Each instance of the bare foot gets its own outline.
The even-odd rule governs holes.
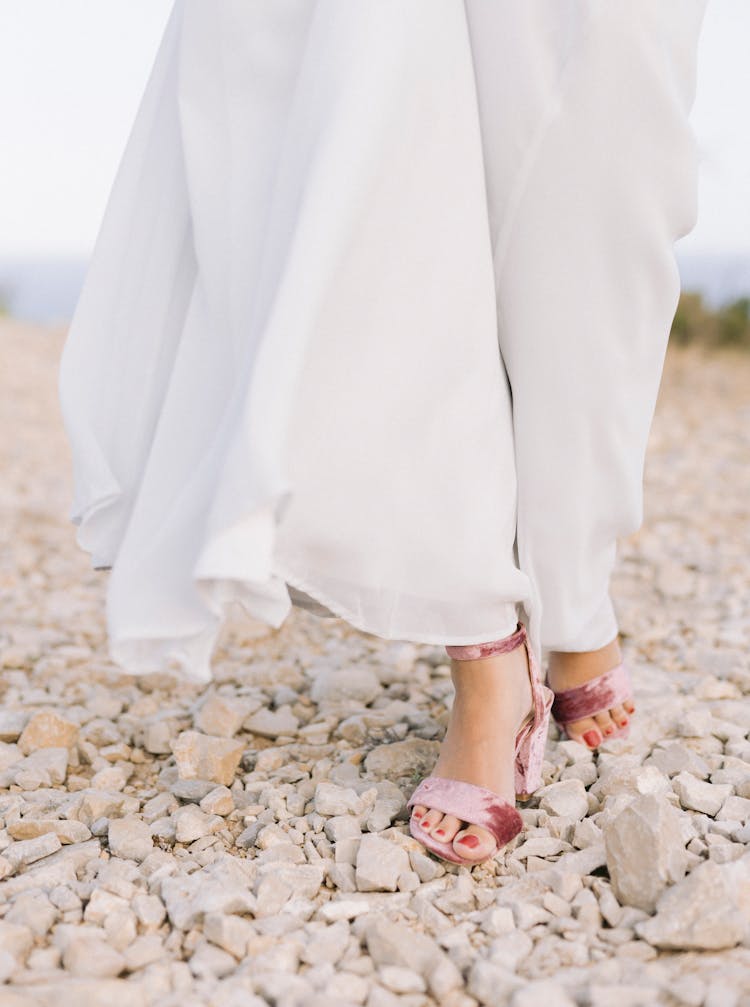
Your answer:
[[[622,660],[618,636],[609,643],[596,651],[578,652],[567,652],[553,651],[549,653],[547,670],[550,687],[555,691],[561,691],[581,684],[617,666]],[[570,722],[566,726],[566,733],[573,739],[591,748],[595,748],[618,727],[626,725],[635,708],[633,700],[627,700],[621,705],[616,705],[594,716]]]
[[[510,652],[472,661],[451,660],[451,676],[456,691],[448,726],[432,775],[468,782],[491,789],[515,806],[514,772],[515,737],[521,725],[533,712],[527,648],[524,644]],[[422,828],[442,842],[451,842],[455,852],[469,864],[487,859],[497,846],[495,838],[486,829],[418,803],[411,812]]]

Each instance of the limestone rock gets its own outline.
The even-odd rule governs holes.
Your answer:
[[[412,781],[416,777],[423,777],[429,774],[437,759],[440,746],[438,742],[425,740],[420,738],[412,738],[379,746],[368,753],[365,759],[365,769],[368,774],[378,780],[389,780],[393,782],[399,779],[408,779]]]
[[[211,781],[229,786],[233,781],[246,745],[239,741],[205,735],[195,731],[185,731],[180,734],[172,746],[180,778],[184,780],[199,779]]]
[[[235,735],[250,712],[251,706],[247,701],[212,693],[203,701],[194,718],[195,725],[198,730],[205,734],[230,738]]]
[[[652,912],[658,899],[666,885],[679,881],[685,874],[687,867],[687,857],[680,828],[679,814],[665,798],[647,794],[637,798],[603,828],[607,865],[614,893],[620,902]]]
[[[110,850],[114,856],[141,861],[145,860],[154,848],[149,825],[139,818],[129,816],[110,821],[108,829],[108,839]]]
[[[655,916],[636,924],[635,928],[638,935],[657,948],[680,950],[718,950],[732,947],[750,939],[750,855],[745,855],[742,859],[723,864],[706,861],[696,866],[689,875],[678,884],[664,892],[658,901]]]
[[[409,858],[406,850],[392,842],[373,834],[364,834],[360,842],[356,860],[356,879],[357,889],[362,892],[381,891],[395,892],[398,888],[399,876],[410,870]]]
[[[367,668],[349,668],[344,669],[328,668],[317,674],[311,686],[310,695],[314,702],[323,704],[345,700],[353,700],[365,706],[378,696],[382,690],[380,682],[376,674]]]
[[[282,736],[295,735],[299,726],[299,720],[293,713],[289,705],[284,705],[275,710],[264,708],[259,709],[244,721],[245,729],[260,736],[274,739]]]
[[[728,784],[712,784],[698,779],[688,772],[681,772],[672,779],[672,785],[679,798],[683,808],[698,811],[708,815],[713,816],[717,814],[725,801],[732,793],[732,787]]]
[[[548,785],[536,793],[540,800],[540,807],[552,816],[561,816],[571,818],[579,821],[585,817],[588,812],[588,797],[583,783],[578,779],[569,779]]]
[[[40,711],[32,716],[24,728],[18,740],[19,749],[26,755],[41,748],[55,747],[69,748],[75,744],[79,733],[78,725],[53,711]]]
[[[364,933],[365,944],[374,963],[378,966],[397,966],[414,971],[424,979],[432,996],[438,999],[461,987],[462,977],[460,972],[432,938],[402,924],[377,916],[367,921]]]
[[[81,842],[91,838],[91,832],[82,822],[52,819],[23,818],[8,825],[8,833],[14,840],[23,840],[36,838],[49,833],[54,833],[64,845]]]

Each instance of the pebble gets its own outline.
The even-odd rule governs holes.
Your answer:
[[[603,828],[607,866],[615,895],[620,902],[651,912],[665,887],[679,881],[687,871],[687,859],[680,827],[680,816],[667,799],[649,793],[637,798]]]
[[[635,928],[638,935],[657,948],[676,950],[718,950],[732,947],[750,939],[750,854],[727,864],[718,864],[708,861],[699,864],[678,884],[666,890],[657,903],[655,916],[636,924]]]
[[[360,841],[356,857],[355,876],[357,890],[361,892],[384,891],[396,891],[398,887],[399,877],[410,870],[409,858],[406,850],[392,842],[373,834],[365,834]]]
[[[245,750],[245,743],[231,739],[210,736],[194,731],[184,731],[179,734],[172,747],[180,778],[184,780],[199,779],[229,786],[235,778],[235,774]]]
[[[688,772],[680,772],[671,780],[674,791],[678,796],[683,808],[698,811],[708,815],[713,816],[717,814],[726,800],[732,793],[732,787],[727,784],[712,784],[698,779]]]

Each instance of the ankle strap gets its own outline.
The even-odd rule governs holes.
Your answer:
[[[515,632],[507,637],[497,640],[483,643],[464,645],[447,645],[445,649],[449,657],[459,660],[475,660],[514,650],[526,640],[526,627],[520,622]]]

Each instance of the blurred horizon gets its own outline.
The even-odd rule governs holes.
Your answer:
[[[41,322],[70,320],[114,179],[151,68],[173,0],[65,0],[2,0],[0,7],[0,117],[3,123],[3,153],[0,163],[0,305],[16,317]],[[700,154],[699,216],[696,228],[676,245],[684,291],[700,292],[713,308],[750,294],[750,123],[745,112],[750,92],[750,62],[745,59],[745,41],[750,35],[750,5],[744,0],[709,0],[700,41],[696,96],[691,115]]]

